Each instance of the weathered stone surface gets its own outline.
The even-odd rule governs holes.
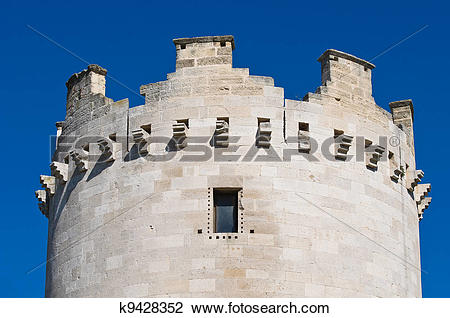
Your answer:
[[[44,215],[47,217],[48,217],[48,207],[47,192],[44,190],[37,190],[36,192],[35,190],[35,195],[38,200],[38,205],[39,209],[42,213]]]
[[[145,105],[129,108],[127,100],[115,102],[104,96],[104,71],[100,68],[90,67],[69,80],[66,119],[63,124],[52,166],[52,177],[40,178],[45,190],[37,193],[38,199],[48,207],[49,231],[46,297],[316,297],[421,297],[418,220],[430,202],[429,187],[420,185],[421,171],[416,170],[412,134],[397,124],[412,121],[412,104],[394,103],[392,115],[377,106],[372,97],[371,72],[374,65],[348,54],[331,50],[322,55],[322,85],[313,93],[308,93],[302,101],[284,99],[284,89],[275,86],[271,77],[249,75],[249,69],[231,68],[234,39],[230,36],[173,40],[177,51],[176,70],[166,81],[142,85],[140,91],[145,97]],[[214,233],[213,188],[238,189],[238,231],[234,233]],[[355,162],[355,141],[359,135],[376,142],[380,136],[397,136],[399,144],[394,147],[388,144],[383,153],[389,154],[389,161],[377,156],[376,169],[366,169],[366,161]],[[109,160],[89,163],[82,173],[77,168],[77,158],[68,157],[71,136],[97,136],[89,150],[104,154]],[[181,161],[185,154],[193,155],[189,137],[206,136],[206,143],[215,157],[202,160]],[[305,141],[305,137],[320,144],[330,139],[330,157],[344,156],[346,160],[329,160]],[[270,157],[272,161],[244,160],[250,145],[257,155]],[[241,156],[238,162],[217,159],[229,154]],[[257,136],[266,136],[261,148],[254,147]],[[282,159],[284,150],[290,152],[291,160],[275,160],[278,154]],[[173,156],[167,161],[155,161],[155,155]],[[167,142],[158,143],[151,141],[154,136],[163,136]],[[342,131],[343,138],[333,141],[335,131]],[[120,150],[114,144],[125,140]],[[306,160],[308,155],[314,156],[315,160]],[[238,150],[228,154],[232,147]]]

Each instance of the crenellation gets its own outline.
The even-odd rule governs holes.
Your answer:
[[[332,296],[421,297],[418,222],[431,201],[429,184],[420,184],[423,173],[416,169],[412,138],[412,103],[401,101],[390,105],[392,116],[373,101],[371,77],[374,64],[343,52],[328,50],[321,56],[322,84],[314,93],[308,93],[302,101],[285,99],[283,88],[275,86],[273,77],[250,75],[249,68],[232,68],[233,36],[174,39],[176,50],[176,71],[167,75],[167,80],[140,86],[140,92],[145,98],[145,104],[130,108],[127,99],[115,102],[105,96],[106,70],[93,65],[69,79],[66,120],[57,127],[58,142],[51,166],[51,176],[40,176],[43,189],[36,193],[41,211],[50,214],[46,287],[46,297],[154,297],[158,296],[273,297]],[[221,233],[217,224],[223,198],[237,222]],[[83,236],[87,229],[99,229],[79,247],[62,250],[75,238]],[[73,145],[80,138],[90,137],[89,148]],[[394,258],[386,251],[401,253],[411,266],[405,266],[401,259]],[[379,239],[383,249],[359,233]],[[350,223],[346,226],[329,215]],[[187,160],[203,153],[202,159]],[[385,142],[394,136],[398,143]],[[321,148],[327,144],[330,156]],[[206,141],[198,144],[197,137]]]
[[[176,69],[177,71],[184,68],[189,68],[207,66],[226,65],[231,67],[232,61],[232,50],[234,50],[234,40],[233,36],[223,36],[217,37],[212,37],[186,38],[174,39],[173,41],[176,47],[177,52],[176,61]]]
[[[67,89],[66,114],[66,118],[62,127],[62,131],[65,135],[71,133],[81,128],[92,120],[103,116],[110,111],[110,105],[113,101],[105,96],[105,78],[108,71],[97,65],[91,63],[86,70],[72,75],[66,83]]]
[[[328,50],[320,56],[318,60],[321,64],[322,70],[322,85],[328,87],[335,88],[340,92],[358,96],[369,99],[372,99],[372,94],[371,71],[375,66],[369,62],[368,62],[349,54],[335,50]]]
[[[70,112],[75,103],[85,98],[90,95],[99,94],[105,96],[105,77],[107,73],[106,69],[104,69],[97,65],[91,63],[87,69],[79,73],[73,74],[66,83],[67,91],[67,111]]]
[[[389,103],[390,108],[392,113],[392,116],[394,124],[407,134],[408,138],[408,144],[414,152],[414,138],[413,131],[414,111],[413,107],[412,100],[408,99],[408,100],[397,101]]]

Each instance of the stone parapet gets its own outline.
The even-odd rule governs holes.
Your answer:
[[[408,129],[412,129],[412,103],[403,101],[391,103],[392,115],[376,105],[372,97],[371,78],[373,64],[343,52],[328,50],[319,59],[322,65],[322,85],[302,101],[285,99],[283,87],[276,87],[272,77],[250,75],[248,68],[231,68],[234,39],[230,36],[173,40],[177,50],[176,71],[167,75],[167,80],[140,86],[146,104],[130,108],[127,99],[115,102],[105,96],[104,85],[105,69],[91,66],[68,81],[68,111],[65,121],[58,124],[58,144],[51,166],[51,176],[41,176],[42,189],[36,193],[40,209],[49,219],[49,230],[46,297],[421,297],[418,221],[430,203],[430,185],[420,183],[424,173],[417,169]],[[235,221],[233,232],[219,233],[216,227],[216,193],[233,194]],[[362,147],[362,159],[357,161],[358,147]],[[81,140],[78,149],[74,144],[78,136]],[[386,141],[391,137],[396,137],[396,144]]]

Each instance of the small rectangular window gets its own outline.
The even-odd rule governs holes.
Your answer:
[[[214,229],[215,233],[238,233],[238,195],[239,189],[214,189],[213,200],[214,198]]]

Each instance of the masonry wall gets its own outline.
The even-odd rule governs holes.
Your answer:
[[[314,154],[318,161],[309,161],[299,152],[296,141],[287,140],[288,136],[298,136],[299,122],[309,123],[309,135],[320,143],[333,136],[335,128],[353,136],[362,136],[376,144],[380,136],[398,136],[402,143],[397,147],[387,146],[386,153],[391,152],[399,164],[407,164],[410,171],[416,171],[413,151],[408,144],[408,136],[393,123],[392,116],[374,104],[365,76],[362,94],[357,86],[337,85],[330,76],[314,94],[308,94],[303,101],[285,100],[283,89],[274,86],[273,78],[249,75],[249,70],[231,68],[232,38],[215,37],[209,40],[176,42],[177,57],[191,56],[194,62],[177,62],[177,71],[169,74],[167,81],[141,86],[141,92],[145,97],[145,105],[128,109],[128,101],[104,101],[102,115],[85,121],[73,114],[71,125],[65,124],[62,134],[73,135],[128,136],[128,142],[117,151],[116,159],[108,163],[90,163],[84,173],[70,158],[66,183],[58,177],[55,193],[49,200],[49,228],[46,297],[385,297],[421,297],[417,202],[408,192],[406,177],[395,183],[391,178],[391,161],[379,161],[377,170],[369,170],[364,162],[326,160],[319,151]],[[220,162],[210,159],[204,162],[180,162],[180,158],[189,152],[189,147],[170,153],[175,157],[167,162],[155,162],[135,155],[139,148],[132,137],[135,130],[151,125],[151,136],[173,137],[172,123],[189,118],[188,136],[213,136],[218,117],[229,117],[229,136],[243,136],[236,144],[241,146],[237,153],[244,157],[258,132],[258,118],[270,118],[272,134],[271,145],[278,155],[288,148],[293,150],[292,161],[277,161],[273,152],[271,161]],[[225,187],[241,188],[238,233],[215,234],[212,225],[212,190]],[[167,145],[154,143],[147,147],[150,155],[167,154]],[[197,63],[207,54],[214,58],[219,53],[230,58],[207,59],[208,63]],[[347,65],[359,67],[359,61],[340,59]],[[55,160],[64,161],[61,149],[56,151]],[[262,156],[266,155],[265,149],[253,148]],[[354,155],[356,146],[354,141],[349,153]],[[88,153],[96,153],[92,144]],[[330,214],[346,223],[338,222]]]

